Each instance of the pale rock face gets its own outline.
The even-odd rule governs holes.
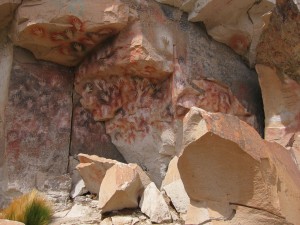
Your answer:
[[[188,195],[192,200],[201,201],[207,200],[235,205],[244,205],[261,209],[272,213],[278,216],[284,216],[290,222],[294,222],[299,221],[299,213],[300,208],[299,201],[291,196],[299,196],[300,179],[299,172],[289,152],[277,144],[272,144],[261,139],[255,130],[237,118],[233,116],[216,113],[208,113],[202,110],[193,107],[189,113],[185,116],[183,123],[183,131],[182,152],[178,161],[178,167],[183,183]],[[290,201],[289,205],[286,203]],[[284,192],[289,194],[285,195]]]
[[[143,186],[140,179],[139,174],[135,169],[133,164],[126,164],[118,163],[113,166],[107,171],[103,180],[100,187],[99,196],[99,207],[102,213],[115,210],[119,210],[125,208],[134,208],[138,207],[138,198],[141,194],[142,189],[143,191]]]
[[[188,19],[192,22],[204,22],[208,33],[210,35],[216,40],[225,44],[232,48],[237,53],[248,59],[249,63],[253,66],[255,62],[256,52],[256,48],[259,42],[259,40],[264,28],[268,23],[269,16],[272,10],[275,6],[275,0],[264,0],[260,1],[250,0],[241,1],[237,0],[232,1],[230,0],[223,1],[215,0],[190,0],[184,1],[162,0],[156,0],[159,2],[177,7],[189,13]]]
[[[80,175],[83,179],[86,187],[89,192],[94,193],[99,193],[99,189],[102,181],[106,174],[107,170],[117,163],[119,163],[117,161],[100,157],[93,155],[92,156],[85,154],[79,154],[78,157],[80,162],[76,167]]]
[[[162,194],[157,188],[155,184],[153,182],[148,185],[144,191],[139,205],[140,207],[142,212],[149,216],[150,220],[155,223],[170,222],[171,218],[171,216],[167,203],[166,203]]]
[[[23,1],[16,13],[15,25],[13,33],[14,43],[33,52],[36,58],[54,62],[68,66],[76,66],[84,57],[89,52],[97,45],[117,33],[125,27],[128,21],[129,10],[128,7],[117,0],[114,1],[106,0],[100,2],[98,1],[88,0],[83,2],[79,1],[70,3],[66,0],[62,1],[58,0],[48,1]]]
[[[13,18],[14,14],[14,12],[18,6],[23,1],[19,0],[1,0],[0,3],[0,30],[5,27],[10,23]]]
[[[182,213],[186,213],[190,202],[190,200],[186,192],[179,173],[177,165],[178,161],[178,157],[174,155],[174,158],[170,161],[166,175],[162,183],[161,189],[163,189],[171,200],[177,212]]]

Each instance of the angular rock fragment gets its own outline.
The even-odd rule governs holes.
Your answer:
[[[108,169],[110,168],[118,162],[114,160],[104,158],[93,155],[92,156],[85,154],[79,154],[78,156],[80,163],[76,167],[80,175],[84,181],[86,187],[89,192],[98,194],[101,183]]]
[[[142,189],[143,191],[143,186],[140,179],[139,174],[136,170],[133,164],[126,164],[118,163],[113,166],[107,171],[103,180],[100,187],[99,196],[99,207],[102,213],[115,210],[119,210],[125,208],[134,208],[138,207],[138,198],[141,194]]]
[[[263,141],[255,131],[255,130],[234,116],[219,114],[221,113],[208,113],[200,109],[192,108],[183,121],[183,131],[182,152],[178,162],[178,168],[187,193],[192,200],[201,201],[206,200],[236,205],[243,205],[263,210],[280,217],[286,217],[286,221],[293,222],[299,221],[299,216],[300,204],[297,199],[290,196],[299,196],[300,192],[300,174],[289,152],[277,144],[277,146],[270,146],[270,143]],[[286,202],[290,202],[289,207]]]
[[[166,203],[162,194],[157,188],[155,184],[152,182],[145,189],[143,194],[139,205],[141,209],[142,212],[149,216],[150,220],[153,222],[157,223],[170,222],[171,220],[171,216],[167,203]]]
[[[161,189],[163,189],[171,200],[177,212],[182,213],[186,213],[190,202],[190,200],[186,192],[179,173],[177,165],[178,161],[178,157],[176,155],[170,162],[168,168],[168,170],[164,179],[162,183]]]
[[[128,7],[117,0],[111,1],[110,0],[98,1],[88,0],[83,2],[79,1],[70,3],[68,0],[39,1],[23,1],[22,5],[17,10],[13,35],[14,43],[33,52],[36,58],[45,60],[68,66],[74,66],[80,62],[95,46],[117,33],[125,27],[128,21],[128,17],[129,11]]]

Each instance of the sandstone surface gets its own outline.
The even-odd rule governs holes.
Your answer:
[[[86,154],[79,154],[78,156],[80,163],[76,167],[79,172],[80,175],[83,179],[86,187],[89,192],[94,193],[99,193],[99,189],[102,181],[108,169],[115,165],[117,161],[100,157],[99,157],[95,155],[90,156]]]
[[[118,163],[113,166],[107,171],[103,180],[100,187],[99,196],[99,207],[102,213],[110,211],[117,210],[125,208],[134,208],[138,207],[138,197],[141,196],[141,191],[143,190],[143,186],[140,179],[139,174],[135,169],[132,164],[127,164]]]
[[[178,162],[178,166],[181,177],[187,193],[192,200],[201,201],[210,200],[208,201],[222,202],[233,205],[242,205],[266,211],[278,216],[285,217],[288,222],[296,223],[300,220],[295,214],[299,215],[300,206],[296,196],[299,196],[300,179],[299,172],[294,162],[290,153],[284,148],[277,144],[272,144],[261,139],[255,130],[237,118],[233,116],[216,113],[208,113],[200,109],[192,108],[183,120],[183,131],[182,152]],[[285,204],[290,201],[289,205]]]

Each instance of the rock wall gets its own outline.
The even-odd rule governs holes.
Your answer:
[[[80,1],[56,0],[0,1],[0,208],[16,196],[35,188],[47,193],[48,197],[57,203],[55,210],[61,211],[69,207],[68,199],[72,187],[72,199],[88,192],[98,195],[101,213],[129,207],[139,207],[154,223],[182,221],[187,224],[201,224],[206,223],[219,224],[297,224],[300,215],[299,196],[300,129],[299,120],[299,56],[300,18],[298,5],[291,0],[269,1],[211,0],[207,1],[129,0]],[[253,219],[248,219],[248,214],[253,215]],[[156,188],[161,187],[165,195]]]

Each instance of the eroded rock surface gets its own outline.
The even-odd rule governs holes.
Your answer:
[[[68,66],[75,66],[97,45],[117,33],[125,27],[128,21],[128,17],[129,11],[128,7],[117,0],[113,1],[107,0],[99,2],[88,0],[83,2],[79,1],[73,2],[56,0],[50,1],[40,1],[23,1],[16,13],[15,24],[13,35],[14,43],[33,52],[36,58],[53,62]]]

